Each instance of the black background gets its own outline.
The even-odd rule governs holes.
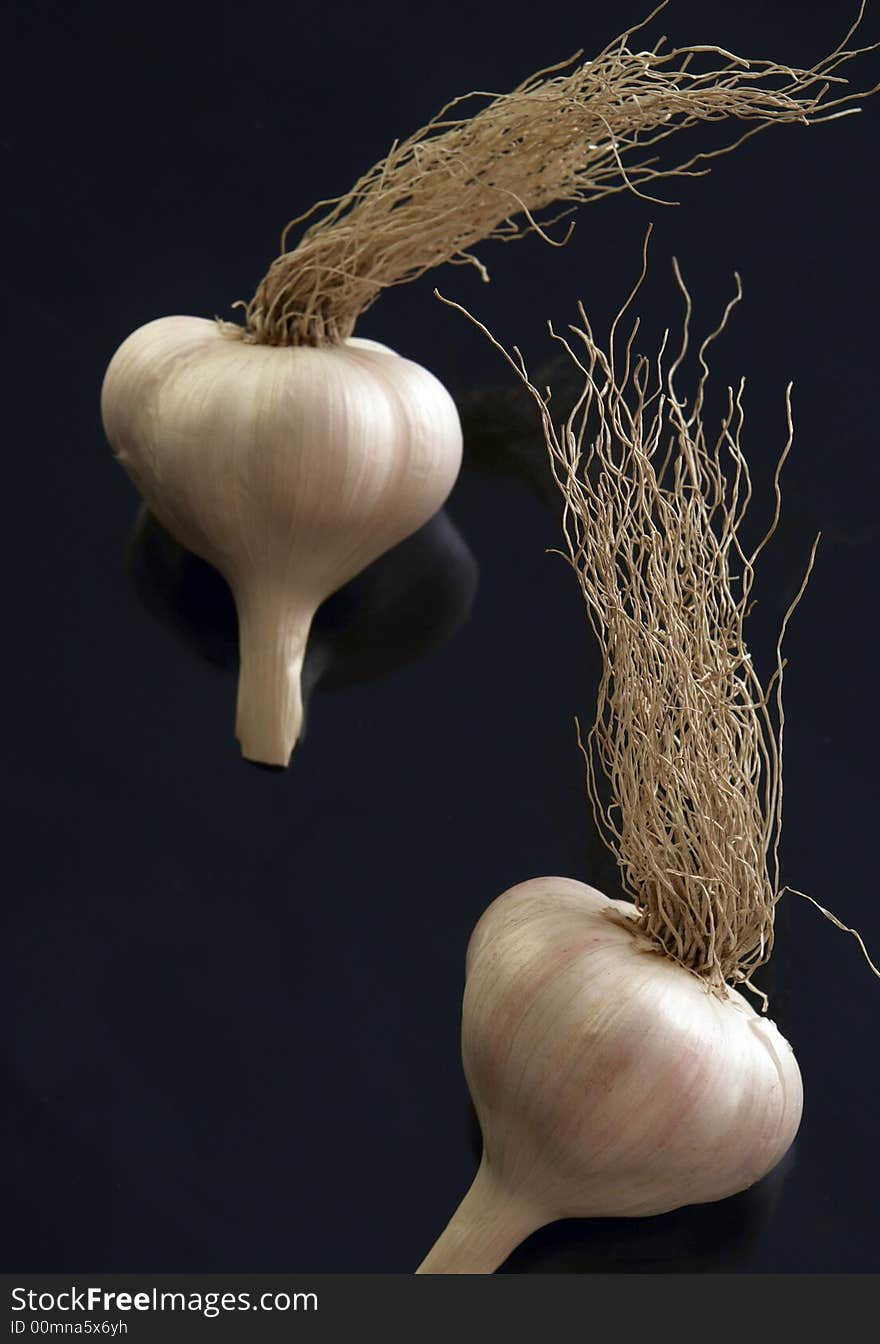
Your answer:
[[[676,253],[697,301],[697,329],[713,326],[739,269],[747,296],[714,356],[717,385],[748,375],[746,448],[760,486],[784,437],[783,385],[795,379],[796,446],[785,474],[785,519],[759,576],[752,648],[766,670],[779,617],[796,589],[814,531],[824,531],[815,576],[788,638],[785,873],[880,948],[876,882],[876,173],[880,98],[836,124],[772,129],[716,165],[710,178],[666,185],[677,210],[623,196],[582,208],[572,242],[560,253],[535,240],[481,249],[493,283],[452,268],[385,295],[357,329],[432,368],[463,404],[467,463],[448,510],[480,569],[472,615],[441,648],[384,676],[311,697],[307,736],[284,775],[245,765],[233,737],[234,681],[144,611],[125,568],[125,550],[138,499],[104,443],[97,409],[101,377],[114,348],[137,325],[167,313],[220,314],[253,291],[291,214],[341,190],[455,92],[502,89],[583,46],[589,56],[647,10],[634,4],[388,6],[155,3],[115,7],[29,3],[7,18],[2,129],[4,269],[11,321],[4,352],[5,726],[4,886],[12,1122],[4,1150],[6,1267],[14,1270],[400,1272],[417,1265],[471,1179],[478,1151],[456,1040],[466,938],[484,906],[512,882],[557,871],[613,889],[614,871],[593,835],[571,721],[592,711],[597,659],[573,575],[546,550],[559,542],[557,512],[522,475],[540,480],[543,450],[536,432],[488,434],[490,415],[514,416],[509,375],[476,331],[431,296],[436,283],[538,366],[552,353],[543,323],[570,321],[581,297],[601,330],[627,292],[648,220],[655,223],[644,348],[681,315],[668,261]],[[766,976],[775,1018],[796,1047],[807,1087],[803,1126],[790,1158],[763,1186],[725,1204],[632,1223],[570,1223],[535,1235],[506,1266],[514,1270],[877,1271],[876,1048],[880,991],[853,942],[792,895],[780,906],[777,954]],[[849,14],[796,3],[677,0],[650,32],[809,65],[838,41]],[[861,88],[880,79],[878,52],[852,70]],[[720,141],[703,133],[672,143],[682,154]],[[880,37],[875,5],[864,40]]]

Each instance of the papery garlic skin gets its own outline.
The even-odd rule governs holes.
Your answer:
[[[240,668],[236,733],[246,758],[286,766],[299,733],[302,711],[299,677],[310,625],[318,605],[382,553],[415,531],[441,507],[457,477],[461,459],[461,429],[453,400],[432,373],[375,342],[354,338],[333,347],[276,347],[245,343],[211,320],[179,316],[151,321],[128,337],[111,360],[102,389],[102,414],[108,441],[156,517],[180,543],[215,566],[231,585],[239,617]]]
[[[537,1157],[524,1184],[535,1186],[543,1206],[556,1217],[648,1215],[687,1204],[718,1200],[751,1185],[774,1167],[792,1143],[802,1115],[802,1081],[792,1049],[773,1024],[732,989],[724,1000],[709,992],[696,976],[643,945],[606,913],[634,914],[633,907],[571,880],[544,878],[522,884],[501,896],[480,919],[469,946],[463,1014],[463,1063],[483,1130],[488,1160],[506,1166],[515,1150],[529,1148]]]
[[[773,1024],[732,989],[721,999],[690,972],[651,949],[626,926],[635,907],[568,878],[539,878],[512,888],[491,904],[474,930],[468,950],[462,1033],[463,1066],[484,1137],[483,1161],[474,1185],[419,1272],[491,1272],[532,1230],[560,1218],[642,1216],[724,1198],[749,1187],[775,1167],[793,1142],[802,1115],[802,1082],[793,1050]]]

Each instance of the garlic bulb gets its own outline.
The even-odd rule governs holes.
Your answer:
[[[476,926],[467,953],[462,1036],[464,1068],[483,1134],[483,1160],[470,1191],[420,1268],[419,1273],[492,1272],[529,1233],[559,1218],[655,1215],[685,1205],[718,1200],[751,1186],[778,1164],[795,1137],[802,1111],[802,1079],[791,1047],[771,1021],[759,1015],[737,991],[714,992],[694,974],[653,950],[631,922],[636,908],[568,878],[543,877],[516,886],[494,901]]]
[[[383,552],[413,532],[441,507],[457,476],[461,458],[461,432],[454,402],[433,374],[376,342],[355,338],[328,347],[251,345],[213,321],[178,315],[149,322],[126,339],[111,360],[102,388],[102,414],[108,441],[156,517],[185,546],[220,569],[233,591],[239,618],[240,667],[236,731],[245,758],[285,766],[299,734],[302,713],[300,675],[311,620],[321,602]]]

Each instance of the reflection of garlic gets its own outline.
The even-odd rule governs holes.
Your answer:
[[[472,1187],[420,1269],[420,1273],[485,1273],[493,1271],[528,1234],[553,1220],[572,1217],[626,1217],[656,1214],[684,1205],[718,1200],[750,1186],[777,1165],[796,1135],[802,1108],[802,1081],[792,1049],[773,1024],[732,989],[715,995],[692,973],[649,948],[632,921],[636,908],[570,879],[546,877],[520,884],[495,901],[476,926],[468,951],[462,1034],[463,1063],[483,1134],[484,1156]]]
[[[168,317],[139,328],[121,345],[108,368],[102,392],[102,412],[108,440],[155,515],[181,543],[217,567],[232,587],[239,616],[240,668],[236,733],[246,758],[286,766],[299,733],[301,716],[300,672],[311,619],[323,600],[383,552],[410,534],[439,509],[456,479],[461,457],[461,433],[454,401],[431,373],[375,342],[355,338],[322,348],[249,344],[214,322],[192,317]]]

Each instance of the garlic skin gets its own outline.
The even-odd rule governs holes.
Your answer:
[[[803,1098],[801,1078],[792,1048],[772,1023],[732,989],[724,1000],[709,992],[695,975],[650,949],[624,925],[635,908],[570,879],[546,877],[520,884],[496,899],[476,925],[467,953],[462,1039],[464,1069],[483,1135],[484,1149],[480,1172],[452,1220],[418,1273],[491,1273],[532,1230],[560,1218],[645,1216],[724,1198],[753,1185],[779,1162],[792,1143],[800,1122]]]
[[[374,341],[354,338],[332,347],[277,347],[246,343],[211,320],[179,316],[157,319],[136,330],[117,350],[106,372],[100,399],[104,428],[113,451],[160,522],[183,545],[218,568],[233,590],[239,619],[240,666],[236,731],[245,758],[286,767],[299,734],[302,714],[300,675],[311,620],[320,603],[385,551],[415,531],[441,507],[456,480],[461,460],[461,428],[453,399],[431,373]]]

